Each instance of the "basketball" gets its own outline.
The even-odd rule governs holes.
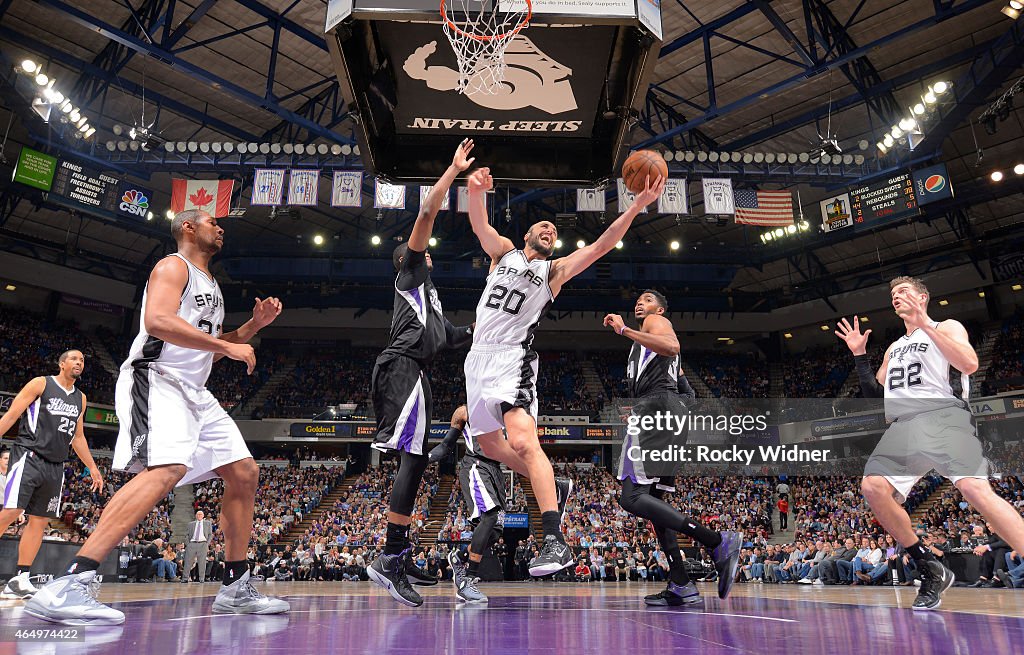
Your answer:
[[[633,193],[638,193],[644,190],[646,178],[650,176],[652,185],[655,178],[660,176],[667,179],[668,171],[667,163],[660,153],[650,150],[639,150],[630,154],[624,162],[622,170],[622,178],[627,189]]]

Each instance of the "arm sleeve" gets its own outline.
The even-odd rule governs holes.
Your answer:
[[[453,450],[456,442],[462,435],[462,430],[455,427],[451,427],[442,442],[442,444],[449,450]]]
[[[872,372],[869,356],[867,354],[854,356],[856,371],[859,379],[862,395],[866,398],[884,398],[884,389],[878,382],[873,371]]]
[[[396,288],[401,291],[407,291],[415,288],[423,284],[429,276],[429,271],[426,262],[425,251],[416,251],[408,248],[406,255],[401,264],[396,282]]]
[[[696,396],[695,391],[688,381],[688,380],[685,374],[681,374],[678,379],[678,387],[677,387],[679,395],[689,399],[694,399]]]
[[[451,349],[460,349],[471,344],[472,340],[472,325],[457,327],[452,324],[446,319],[444,319],[444,324],[446,335],[446,346]]]

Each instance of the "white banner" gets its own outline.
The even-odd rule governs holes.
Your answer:
[[[617,178],[618,202],[618,210],[620,213],[625,212],[635,199],[635,195],[627,189],[622,178]],[[641,213],[646,213],[646,207],[641,210]]]
[[[361,191],[363,171],[335,171],[332,186],[332,196],[331,205],[334,207],[361,207]]]
[[[468,213],[469,209],[469,194],[468,187],[462,186],[457,187],[457,211],[463,213]]]
[[[251,200],[250,204],[254,206],[280,206],[283,193],[284,169],[256,169],[254,179]]]
[[[294,206],[316,206],[318,195],[319,170],[290,170],[290,176],[288,198],[288,204]]]
[[[433,186],[420,186],[420,208],[424,207],[428,195]],[[446,193],[443,198],[440,209],[443,211],[450,209],[450,193]]]
[[[730,178],[702,178],[705,208],[705,214],[716,215],[731,214],[735,213],[732,185]]]
[[[606,207],[604,190],[600,188],[587,188],[585,189],[577,189],[577,211],[603,212]]]
[[[406,189],[404,185],[394,185],[376,180],[375,191],[375,208],[381,209],[385,208],[392,209],[404,209]]]
[[[669,178],[666,182],[663,194],[658,201],[658,213],[688,214],[687,181],[685,178],[681,179]]]
[[[820,201],[820,206],[822,218],[822,226],[824,231],[828,232],[852,226],[852,215],[850,198],[848,193],[836,196]]]

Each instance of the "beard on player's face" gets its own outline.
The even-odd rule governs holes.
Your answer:
[[[541,241],[540,237],[531,233],[530,237],[527,244],[530,248],[545,257],[549,257],[553,252],[553,241],[547,244]]]

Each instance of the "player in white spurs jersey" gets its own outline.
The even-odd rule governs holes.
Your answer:
[[[994,532],[1020,552],[1024,552],[1024,521],[1012,506],[994,493],[988,480],[989,470],[968,404],[969,376],[978,369],[978,359],[964,327],[956,320],[934,321],[926,313],[930,294],[922,281],[909,277],[898,277],[891,281],[891,304],[905,324],[907,334],[887,348],[881,368],[873,375],[865,348],[870,329],[862,333],[856,316],[852,327],[844,317],[835,334],[845,341],[853,354],[864,397],[884,397],[886,417],[891,424],[875,448],[865,468],[861,491],[882,526],[904,546],[922,572],[922,585],[912,608],[916,610],[929,610],[939,607],[942,593],[954,582],[954,577],[917,538],[906,510],[900,505],[918,479],[933,468],[950,479],[963,495],[993,526]]]
[[[279,613],[289,610],[288,602],[261,595],[250,583],[246,554],[252,530],[255,495],[259,473],[236,425],[205,386],[213,362],[223,356],[246,363],[250,375],[256,365],[255,352],[247,342],[279,316],[282,307],[277,298],[256,301],[251,320],[232,333],[222,334],[224,304],[220,289],[209,271],[209,262],[223,247],[223,230],[207,212],[191,210],[177,214],[170,228],[179,250],[158,263],[152,271],[143,297],[140,331],[122,368],[116,388],[116,406],[120,427],[112,467],[138,473],[109,500],[95,529],[62,576],[43,586],[24,608],[27,614],[52,622],[76,625],[124,623],[124,613],[97,602],[93,587],[99,562],[131,531],[174,486],[220,477],[225,481],[220,524],[225,536],[225,580],[213,603],[214,613]]]
[[[541,511],[545,536],[543,547],[528,569],[534,577],[554,573],[574,563],[560,529],[559,490],[564,504],[572,486],[557,489],[550,462],[540,446],[536,428],[538,401],[536,394],[537,354],[531,349],[535,329],[564,284],[612,250],[626,232],[637,214],[648,204],[658,199],[664,187],[664,179],[647,180],[647,187],[637,195],[631,206],[593,243],[562,258],[549,260],[558,234],[554,225],[546,220],[532,226],[524,237],[525,246],[521,251],[488,223],[485,196],[494,184],[488,168],[477,169],[468,179],[471,227],[492,260],[484,292],[477,307],[473,346],[465,361],[470,439],[476,439],[487,457],[505,463],[517,473],[529,477]],[[502,435],[503,426],[507,431],[507,442]]]

